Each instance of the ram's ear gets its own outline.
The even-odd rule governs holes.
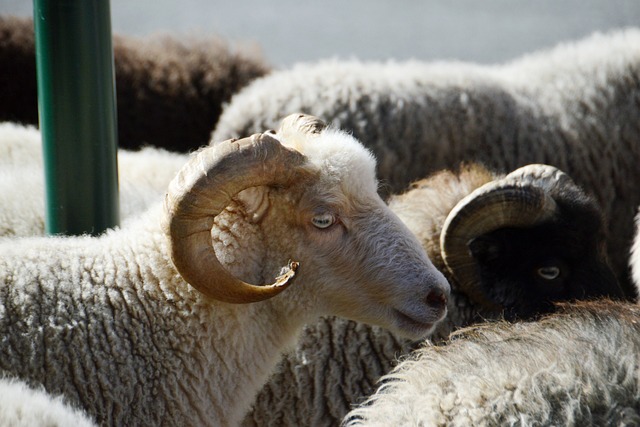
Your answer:
[[[248,188],[238,193],[235,198],[240,202],[244,209],[247,217],[253,222],[256,223],[260,221],[269,209],[269,190],[267,186],[257,186]]]

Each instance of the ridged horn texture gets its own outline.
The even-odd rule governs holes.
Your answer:
[[[557,187],[576,186],[566,174],[554,167],[546,165],[534,164],[517,169],[505,177],[488,183],[480,187],[459,202],[446,218],[441,235],[441,254],[446,266],[464,292],[477,303],[493,310],[500,309],[496,304],[488,300],[480,290],[478,284],[480,279],[476,259],[471,255],[468,244],[474,239],[484,234],[503,228],[531,227],[551,218],[557,211],[557,204],[551,195]]]
[[[315,134],[319,134],[322,130],[326,128],[326,124],[317,117],[303,114],[292,114],[283,119],[278,130],[278,134],[282,133],[285,134],[289,132],[294,132],[303,133],[308,135]]]
[[[275,283],[263,286],[249,284],[233,276],[220,263],[212,246],[211,231],[215,217],[227,207],[235,195],[246,188],[265,185],[285,187],[299,177],[306,159],[304,155],[295,150],[283,146],[272,132],[260,134],[238,140],[228,140],[204,149],[191,159],[169,185],[165,201],[164,231],[168,238],[170,256],[179,273],[193,287],[210,298],[230,303],[247,303],[261,301],[275,296],[286,288],[294,277],[298,262],[290,262],[287,271],[276,279]]]

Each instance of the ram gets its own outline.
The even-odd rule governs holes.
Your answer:
[[[606,219],[608,249],[614,272],[630,297],[636,297],[629,278],[628,261],[634,213],[640,202],[636,184],[640,177],[640,29],[627,29],[604,34],[597,34],[575,43],[566,43],[549,50],[531,54],[505,64],[488,66],[456,62],[367,63],[354,61],[328,61],[312,64],[303,64],[257,79],[233,97],[221,116],[213,134],[215,140],[248,134],[259,129],[272,127],[277,120],[292,111],[303,111],[329,121],[350,132],[372,150],[378,160],[378,174],[386,194],[401,192],[412,182],[438,170],[453,168],[461,161],[477,161],[505,173],[530,163],[550,164],[566,172],[600,204]]]
[[[640,353],[640,307],[634,304],[604,300],[566,305],[561,312],[535,322],[512,324],[502,322],[483,324],[457,333],[446,346],[426,345],[409,356],[384,378],[377,392],[365,403],[351,412],[345,419],[344,426],[385,426],[416,425],[433,426],[509,425],[528,426],[553,425],[576,425],[627,426],[640,424],[640,373],[638,357]]]
[[[100,425],[237,425],[284,350],[293,345],[303,325],[322,315],[338,315],[386,327],[415,339],[430,332],[445,315],[449,286],[442,274],[436,270],[417,240],[377,195],[374,158],[354,138],[311,117],[295,115],[288,117],[277,132],[267,132],[239,140],[228,140],[195,153],[169,185],[164,203],[159,202],[121,228],[97,237],[37,237],[0,241],[0,371],[29,383],[42,384],[48,393],[64,397],[87,412]]]
[[[135,149],[147,144],[173,151],[192,151],[206,144],[224,105],[233,94],[252,80],[268,73],[271,68],[262,57],[258,49],[247,45],[234,48],[220,38],[172,37],[165,35],[157,35],[140,39],[116,35],[113,41],[118,117],[118,137],[120,148]],[[0,94],[0,121],[9,121],[38,125],[37,92],[34,29],[32,20],[8,16],[0,16]]]
[[[608,264],[604,244],[604,225],[597,204],[589,197],[564,173],[548,165],[528,165],[505,176],[495,175],[476,165],[466,165],[456,172],[444,171],[418,182],[405,194],[391,198],[389,206],[418,238],[437,268],[444,272],[451,285],[447,317],[439,324],[431,338],[435,341],[444,340],[453,330],[487,319],[527,320],[554,310],[553,302],[602,297],[623,298],[623,294]],[[402,355],[411,351],[417,343],[402,339],[389,331],[335,318],[327,318],[307,327],[295,351],[288,354],[256,399],[253,409],[244,421],[244,425],[336,426],[354,404],[373,392],[379,377],[387,373]]]

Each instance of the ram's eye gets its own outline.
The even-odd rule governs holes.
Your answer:
[[[560,268],[555,266],[545,266],[547,267],[542,267],[537,269],[536,272],[540,277],[546,280],[553,280],[557,278],[560,274]]]
[[[324,213],[316,215],[312,218],[312,222],[314,226],[320,229],[325,229],[329,227],[335,223],[335,218],[333,214],[329,213]]]

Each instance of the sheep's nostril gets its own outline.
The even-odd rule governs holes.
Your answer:
[[[439,310],[443,310],[446,306],[447,302],[447,296],[444,291],[438,289],[434,289],[427,294],[426,299],[426,303],[431,307]]]

